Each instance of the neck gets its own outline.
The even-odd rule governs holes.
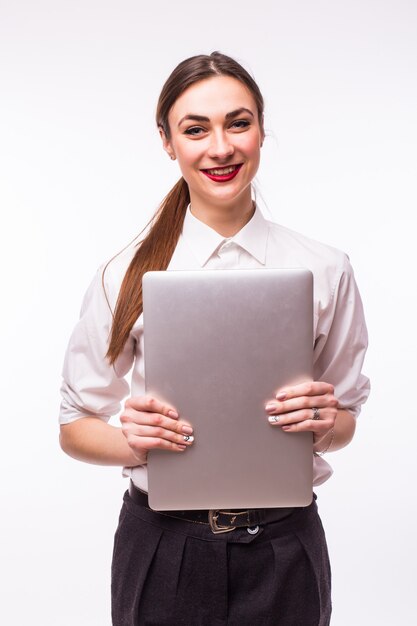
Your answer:
[[[241,201],[231,206],[219,206],[213,205],[209,207],[201,204],[191,198],[191,212],[194,216],[224,237],[232,237],[237,233],[249,222],[253,215],[255,210],[255,202],[250,198],[245,201]]]

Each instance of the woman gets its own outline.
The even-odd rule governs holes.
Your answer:
[[[141,276],[147,270],[241,267],[307,267],[313,272],[315,289],[315,328],[314,367],[315,381],[277,390],[264,409],[270,427],[292,432],[313,431],[315,484],[321,484],[332,472],[320,454],[346,446],[354,435],[356,417],[368,393],[368,380],[360,373],[367,341],[361,302],[346,255],[265,220],[252,199],[251,185],[259,165],[264,136],[262,95],[252,77],[234,60],[217,52],[187,59],[174,70],[161,91],[156,118],[164,149],[172,160],[177,160],[183,177],[168,194],[141,244],[117,256],[96,277],[86,295],[81,318],[72,335],[65,360],[61,415],[61,446],[71,456],[92,463],[122,465],[132,484],[125,498],[116,534],[112,570],[112,613],[115,626],[140,624],[235,625],[323,626],[329,623],[331,609],[329,564],[325,539],[315,502],[284,517],[277,508],[261,519],[261,532],[250,534],[247,523],[226,534],[212,534],[205,511],[199,518],[181,510],[170,516],[152,511],[147,506],[147,452],[157,447],[183,455],[193,443],[193,430],[175,407],[144,395]],[[122,399],[129,395],[121,414],[122,429],[107,424],[110,416],[119,412]],[[123,378],[133,365],[131,388]]]

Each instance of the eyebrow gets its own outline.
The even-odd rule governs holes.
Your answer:
[[[210,122],[210,119],[208,117],[195,114],[189,114],[180,119],[178,123],[178,128],[185,120],[190,120],[200,122]],[[253,119],[254,115],[253,112],[249,109],[245,107],[242,107],[230,112],[225,115],[225,119],[228,120],[234,118],[243,113],[249,113]]]

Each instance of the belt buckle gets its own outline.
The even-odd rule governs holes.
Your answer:
[[[217,522],[219,515],[219,510],[209,510],[208,515],[209,524],[212,532],[216,534],[226,533],[235,530],[235,527],[230,525],[225,526],[223,525],[218,525]]]

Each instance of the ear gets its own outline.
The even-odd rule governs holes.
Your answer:
[[[175,160],[176,158],[175,154],[170,141],[168,139],[165,132],[162,127],[163,126],[159,126],[159,132],[162,140],[163,148],[167,153],[170,156],[171,160]]]

